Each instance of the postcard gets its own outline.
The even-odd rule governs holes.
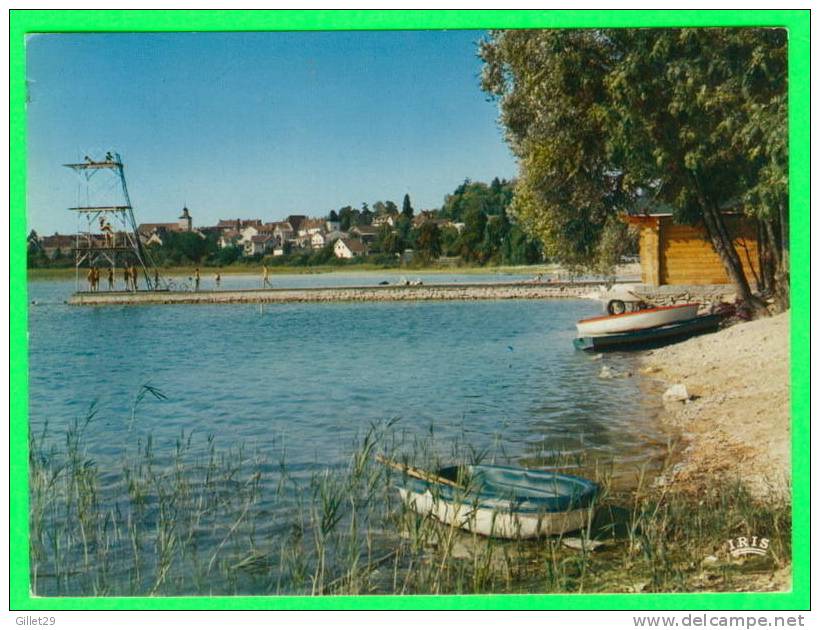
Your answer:
[[[808,435],[808,291],[808,138],[793,131],[807,120],[808,39],[806,11],[700,14],[675,25],[675,13],[612,14],[606,24],[563,12],[507,12],[489,30],[480,13],[260,14],[148,13],[114,24],[116,11],[94,14],[92,28],[74,28],[83,15],[51,15],[60,28],[46,28],[40,14],[13,14],[18,84],[11,125],[26,138],[13,152],[12,238],[13,306],[25,315],[12,334],[18,396],[12,407],[12,524],[15,529],[12,605],[20,610],[74,606],[94,608],[243,607],[256,597],[272,608],[415,608],[462,608],[657,608],[652,599],[674,593],[671,609],[806,607],[808,515],[793,508],[807,497]]]

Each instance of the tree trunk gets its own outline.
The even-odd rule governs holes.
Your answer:
[[[716,205],[706,198],[701,187],[696,174],[692,173],[707,233],[714,248],[719,257],[730,280],[735,286],[739,299],[748,308],[751,315],[757,317],[768,315],[769,313],[764,302],[753,294],[742,267],[741,262],[727,229],[722,215]]]
[[[788,310],[790,301],[788,251],[783,249],[784,241],[782,235],[784,229],[782,221],[777,226],[773,220],[765,220],[763,223],[769,247],[773,255],[773,277],[770,291],[774,298],[779,311]]]
[[[762,221],[757,221],[758,253],[761,280],[764,293],[772,291],[774,286],[774,278],[775,270],[774,255],[767,229]]]
[[[776,285],[775,295],[778,307],[781,311],[790,308],[790,275],[789,234],[788,212],[783,204],[779,204],[780,252],[778,270],[776,274]]]

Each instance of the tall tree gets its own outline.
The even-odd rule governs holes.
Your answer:
[[[358,218],[358,225],[371,225],[374,214],[370,209],[367,203],[363,201],[361,211]]]
[[[416,242],[417,247],[424,257],[430,260],[438,258],[441,254],[442,250],[441,241],[441,235],[439,227],[435,221],[425,221],[419,229],[418,237]]]
[[[40,238],[36,231],[32,229],[27,237],[27,241],[28,251],[31,251],[39,249],[39,242]]]
[[[722,211],[729,207],[741,207],[747,215],[760,221],[764,250],[768,248],[777,271],[770,274],[772,287],[785,305],[788,300],[788,244],[785,237],[788,222],[786,120],[786,33],[777,29],[592,29],[588,30],[497,31],[481,45],[483,88],[500,99],[501,116],[510,146],[519,159],[521,171],[511,209],[525,228],[541,237],[547,254],[569,265],[600,266],[604,257],[617,255],[625,227],[614,217],[643,193],[673,207],[676,221],[703,225],[741,299],[762,313],[762,305],[753,295]]]
[[[468,211],[464,218],[465,226],[461,235],[461,255],[464,260],[482,263],[486,261],[485,251],[482,245],[484,241],[487,222],[487,215],[483,213],[480,209],[475,208]]]
[[[340,225],[340,229],[343,231],[347,231],[351,228],[359,224],[360,211],[349,206],[345,206],[339,209],[338,213]]]
[[[414,212],[409,195],[410,194],[405,194],[402,205],[402,214],[409,219],[412,219]]]

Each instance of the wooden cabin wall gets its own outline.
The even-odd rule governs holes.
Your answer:
[[[661,217],[659,229],[659,261],[658,267],[659,284],[681,285],[720,284],[731,283],[717,254],[714,250],[703,228],[677,224],[672,221],[671,217]],[[726,217],[727,227],[735,237],[735,246],[750,284],[755,285],[755,274],[759,272],[759,265],[756,233],[752,222],[736,217]],[[645,227],[641,230],[643,243],[643,234],[652,230]],[[643,269],[643,251],[641,251]]]
[[[641,265],[642,279],[642,283],[649,285],[656,286],[661,283],[660,262],[660,255],[659,246],[660,242],[659,229],[656,221],[655,224],[648,223],[640,226],[639,237],[639,256]]]

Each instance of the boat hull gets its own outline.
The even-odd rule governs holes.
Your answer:
[[[588,351],[602,351],[636,349],[663,345],[685,339],[691,336],[716,331],[723,316],[719,315],[705,315],[688,320],[650,329],[640,330],[614,334],[586,336],[576,338],[573,343],[577,349]]]
[[[561,512],[522,513],[501,509],[496,509],[449,501],[433,495],[429,490],[422,493],[400,488],[399,491],[402,498],[409,507],[422,516],[430,515],[442,522],[482,536],[510,539],[526,539],[557,535],[586,528],[592,516],[593,508],[584,508]]]
[[[576,323],[579,337],[619,333],[654,328],[695,318],[700,304],[685,304],[666,307],[652,308],[615,315],[590,318],[581,320]]]
[[[588,524],[599,489],[598,485],[588,479],[551,471],[492,465],[473,465],[460,467],[454,466],[440,469],[432,480],[404,476],[396,485],[404,502],[418,514],[432,516],[444,523],[485,536],[516,539],[556,535],[583,528]]]

